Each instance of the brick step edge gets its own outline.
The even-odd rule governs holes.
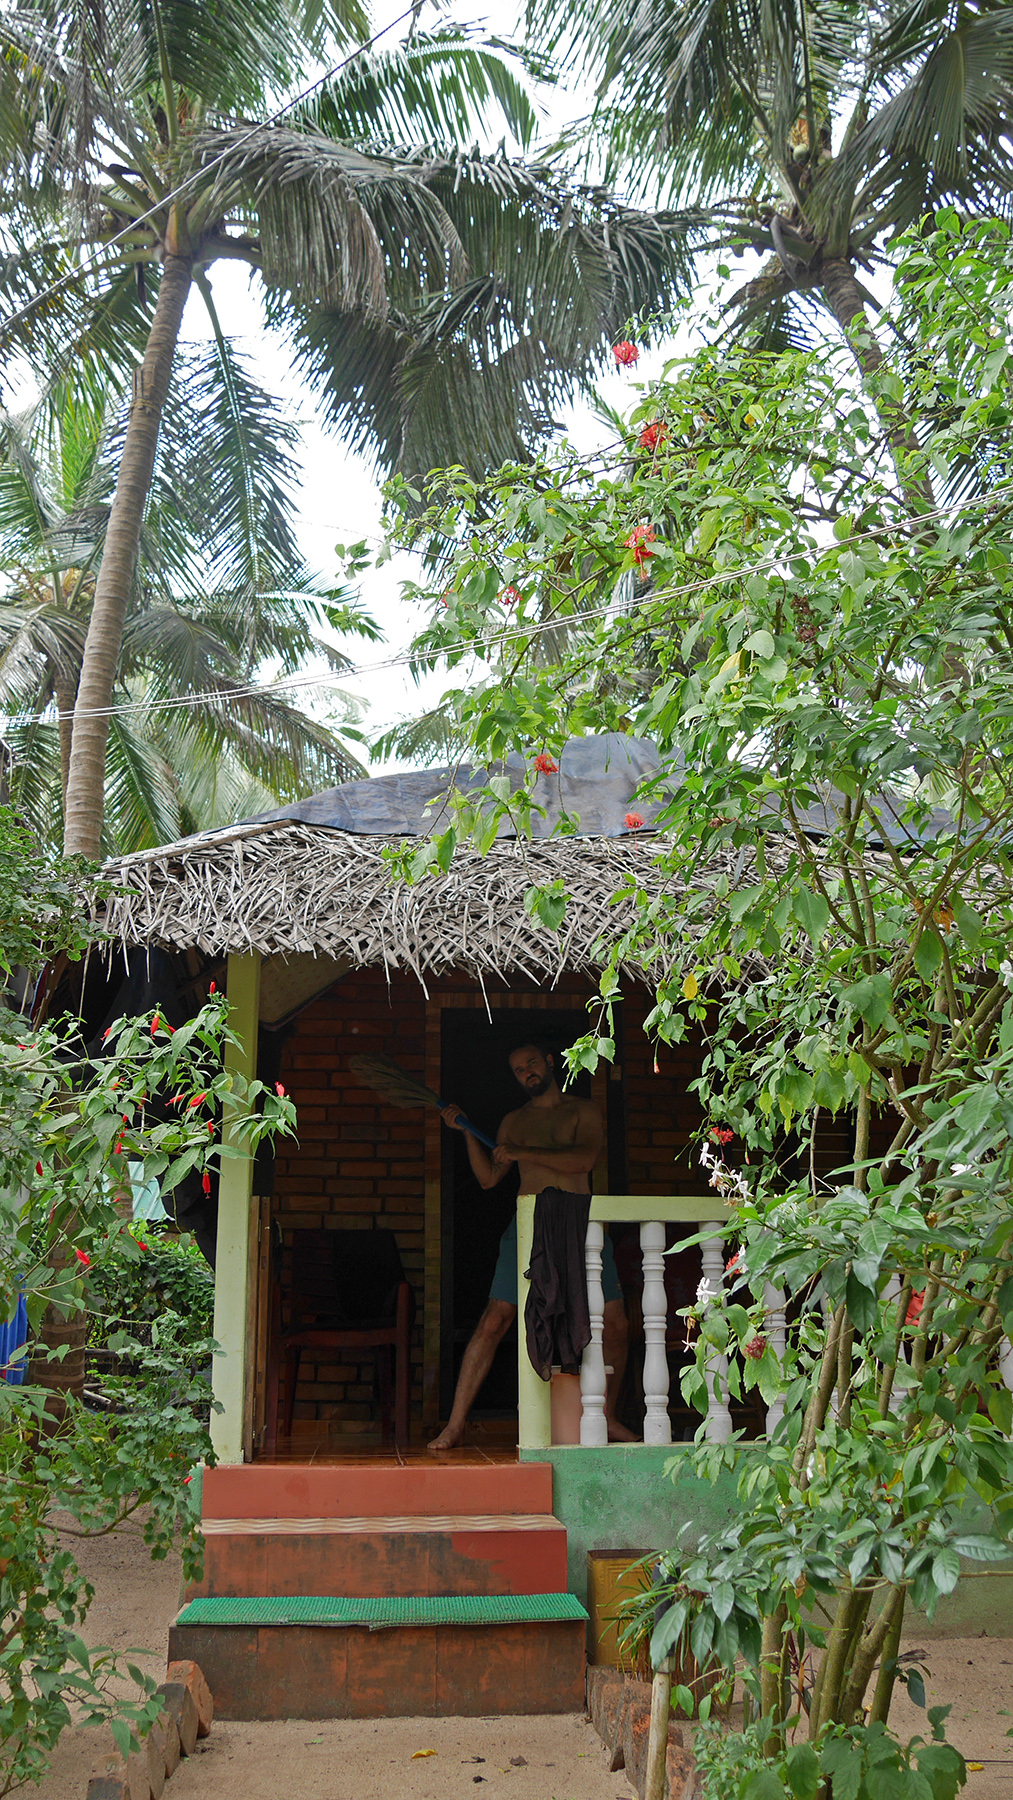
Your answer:
[[[161,1800],[167,1783],[183,1757],[193,1754],[198,1739],[208,1736],[215,1713],[210,1689],[199,1667],[191,1661],[179,1661],[169,1664],[166,1680],[155,1692],[163,1701],[162,1711],[135,1751],[125,1758],[116,1750],[101,1758],[89,1780],[85,1800]]]
[[[611,1755],[610,1772],[625,1769],[627,1779],[639,1797],[644,1800],[651,1707],[652,1684],[625,1675],[610,1667],[593,1665],[588,1668],[586,1682],[587,1708],[592,1724]],[[664,1793],[667,1800],[699,1800],[698,1770],[692,1752],[685,1746],[682,1728],[674,1719],[669,1722],[666,1758],[666,1777]]]

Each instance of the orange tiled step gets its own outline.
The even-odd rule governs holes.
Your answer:
[[[284,1600],[196,1601],[170,1629],[170,1658],[188,1657],[200,1663],[215,1696],[216,1713],[225,1719],[358,1718],[498,1715],[578,1711],[583,1704],[586,1613],[570,1596],[556,1594],[508,1599],[446,1598],[375,1601],[370,1611],[347,1601],[310,1597],[286,1612]]]
[[[203,1471],[202,1515],[205,1519],[344,1518],[448,1515],[552,1513],[552,1466],[547,1463],[456,1463],[444,1461],[329,1464],[265,1463],[220,1466]]]
[[[563,1592],[567,1584],[565,1527],[549,1513],[468,1515],[459,1514],[334,1518],[204,1519],[205,1555],[203,1579],[187,1588],[187,1597],[259,1594],[289,1597],[327,1594],[351,1596],[524,1595]]]

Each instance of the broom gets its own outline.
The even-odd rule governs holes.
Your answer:
[[[423,1107],[429,1109],[443,1110],[444,1103],[432,1089],[404,1071],[392,1060],[384,1057],[357,1055],[349,1058],[349,1065],[364,1083],[390,1104],[402,1108]],[[492,1151],[496,1148],[495,1141],[462,1116],[459,1122],[462,1127]]]

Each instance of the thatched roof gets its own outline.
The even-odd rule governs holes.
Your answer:
[[[551,983],[564,969],[592,971],[602,966],[602,943],[613,941],[633,919],[633,902],[613,903],[627,876],[635,874],[640,891],[659,896],[665,885],[651,855],[651,839],[560,839],[548,843],[498,842],[485,856],[459,849],[449,872],[410,886],[393,880],[382,854],[389,840],[281,821],[243,825],[196,842],[131,856],[106,868],[117,889],[104,904],[103,919],[112,936],[126,945],[154,944],[177,949],[195,947],[209,957],[255,949],[265,956],[317,955],[354,967],[380,966],[412,970],[421,979],[458,967],[479,978],[520,973]],[[558,934],[538,925],[523,911],[526,890],[561,878],[573,898]]]
[[[177,950],[194,948],[210,959],[255,949],[267,958],[289,959],[291,988],[293,960],[321,960],[299,978],[305,993],[331,969],[376,966],[413,971],[422,981],[456,967],[479,979],[522,974],[550,984],[565,970],[594,973],[634,919],[634,898],[617,898],[630,876],[649,900],[668,894],[667,941],[680,958],[685,938],[678,895],[653,858],[651,825],[661,801],[635,801],[647,829],[631,829],[625,822],[634,791],[658,769],[657,751],[644,741],[611,736],[570,741],[560,755],[560,770],[538,776],[534,798],[545,810],[533,842],[503,833],[485,856],[460,848],[447,875],[428,876],[414,886],[394,881],[383,853],[388,844],[428,832],[452,780],[460,787],[477,778],[468,769],[423,771],[352,783],[261,818],[116,860],[105,868],[116,889],[102,907],[102,922],[125,947],[150,944]],[[523,910],[526,891],[558,880],[572,897],[558,934],[538,924]],[[732,887],[750,878],[745,854],[721,849],[694,870],[693,889],[706,895],[723,873]],[[802,822],[809,836],[826,834],[834,796]],[[773,818],[768,860],[790,854]],[[506,770],[515,788],[526,774],[520,758]],[[550,836],[564,816],[571,835]],[[280,1017],[287,1001],[280,995],[274,1012]]]

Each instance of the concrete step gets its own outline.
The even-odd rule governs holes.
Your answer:
[[[220,1466],[203,1471],[202,1519],[300,1519],[552,1513],[552,1466],[547,1463],[457,1463],[432,1460],[397,1465],[389,1462],[329,1464],[265,1463]]]
[[[481,1716],[579,1711],[583,1706],[586,1612],[572,1596],[553,1593],[529,1596],[472,1596],[353,1599],[333,1596],[208,1598],[196,1600],[181,1610],[169,1633],[169,1658],[197,1661],[214,1693],[216,1716],[239,1720]]]
[[[205,1550],[203,1579],[187,1587],[186,1598],[259,1594],[278,1596],[515,1595],[563,1592],[567,1586],[566,1529],[550,1513],[511,1514],[322,1518],[204,1519]]]

